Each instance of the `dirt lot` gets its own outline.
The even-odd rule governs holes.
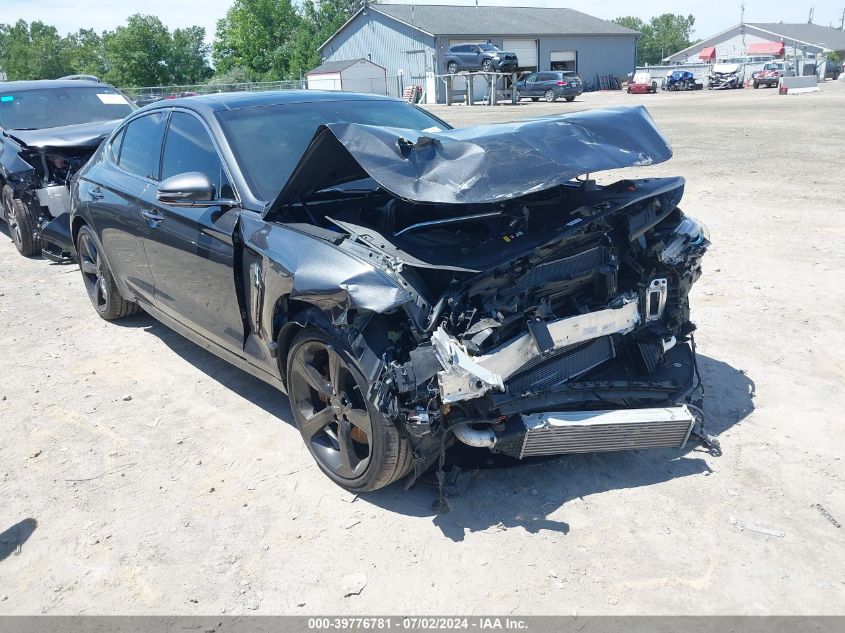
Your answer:
[[[116,325],[99,320],[89,305],[76,267],[20,258],[9,240],[0,235],[0,421],[0,614],[429,613],[515,613],[845,614],[845,529],[838,529],[813,505],[818,503],[845,524],[845,470],[841,404],[845,396],[844,334],[845,274],[845,84],[828,82],[820,93],[786,97],[769,90],[641,95],[592,93],[570,103],[435,109],[456,126],[613,105],[645,103],[675,148],[675,158],[665,165],[627,170],[626,176],[684,175],[689,181],[683,209],[708,224],[714,244],[692,297],[704,378],[709,429],[720,440],[724,455],[714,458],[699,448],[571,457],[518,467],[469,469],[469,485],[450,513],[438,516],[430,509],[436,494],[430,481],[405,494],[396,487],[356,499],[319,474],[295,430],[285,396],[196,347],[143,314]]]

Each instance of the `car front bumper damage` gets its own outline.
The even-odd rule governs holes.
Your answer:
[[[647,382],[596,380],[579,384],[576,377],[614,358],[613,337],[624,336],[639,324],[660,317],[651,307],[663,305],[659,297],[651,302],[647,296],[643,309],[636,295],[620,295],[606,309],[549,322],[535,321],[526,333],[487,355],[474,357],[455,339],[439,327],[431,336],[432,347],[443,369],[437,375],[442,402],[455,405],[496,392],[504,392],[509,384],[514,386],[527,372],[533,382],[523,384],[518,391],[529,390],[528,398],[513,399],[505,395],[492,396],[493,403],[503,404],[499,420],[467,420],[454,425],[450,429],[457,439],[465,444],[518,458],[559,454],[684,447],[698,418],[685,404],[624,409],[544,410],[543,403],[567,405],[567,397],[585,389],[595,395],[602,391],[609,396],[641,395],[653,389],[656,398],[678,400],[691,388],[694,375],[694,353],[687,343],[678,344],[673,336],[662,343],[668,361],[661,380],[654,376]],[[530,368],[557,356],[565,361],[543,373],[531,375]],[[648,290],[666,287],[658,280]],[[532,388],[540,398],[531,398]]]

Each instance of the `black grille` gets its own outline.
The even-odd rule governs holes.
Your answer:
[[[538,357],[528,363],[505,384],[511,395],[518,396],[530,391],[535,392],[553,388],[581,375],[600,364],[615,357],[615,352],[611,337],[607,336],[563,349],[549,357]]]

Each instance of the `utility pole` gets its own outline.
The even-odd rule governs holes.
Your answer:
[[[842,15],[840,23],[840,30],[845,30],[845,9],[843,9]]]
[[[813,23],[814,11],[814,7],[811,7],[809,13],[808,20],[808,24],[812,24]]]
[[[742,41],[743,54],[746,50],[744,22],[745,5],[743,2],[741,5],[741,15],[740,30]]]

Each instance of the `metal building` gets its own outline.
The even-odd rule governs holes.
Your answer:
[[[664,62],[671,64],[696,63],[702,61],[719,61],[745,55],[763,55],[768,54],[776,56],[800,57],[813,56],[834,51],[845,54],[845,31],[810,23],[740,23],[665,58]]]
[[[355,59],[326,62],[307,73],[307,89],[355,92],[361,92],[373,94],[387,94],[386,69],[365,59]]]
[[[576,70],[588,87],[595,86],[599,75],[625,76],[635,68],[637,31],[570,9],[554,8],[389,4],[374,5],[364,5],[334,34],[319,49],[324,62],[363,58],[386,68],[389,93],[399,97],[404,85],[415,84],[424,88],[426,100],[444,102],[446,85],[431,76],[445,74],[443,57],[450,46],[470,42],[489,42],[505,50],[517,53],[521,71]]]

